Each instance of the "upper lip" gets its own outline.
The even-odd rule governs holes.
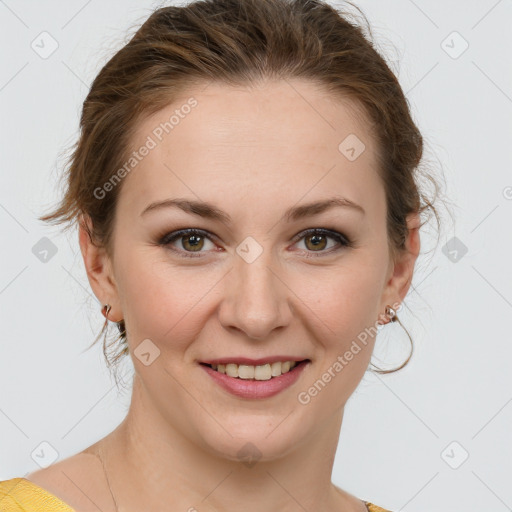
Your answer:
[[[243,357],[228,357],[204,360],[198,362],[211,365],[226,364],[231,363],[241,365],[239,364],[246,365],[255,366],[274,363],[274,362],[278,362],[293,361],[297,362],[302,361],[308,358],[293,356],[270,356],[262,358],[255,359]]]

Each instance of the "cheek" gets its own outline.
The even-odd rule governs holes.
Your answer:
[[[200,302],[206,299],[205,295],[214,292],[219,276],[212,275],[212,271],[202,270],[197,267],[174,266],[171,260],[160,254],[156,257],[148,251],[137,252],[133,251],[119,262],[120,276],[118,287],[124,313],[134,345],[146,338],[150,339],[162,350],[179,350],[182,339],[184,345],[188,343],[201,328],[201,323],[197,317],[201,311]]]
[[[370,362],[375,340],[377,313],[379,297],[380,270],[376,266],[373,271],[363,265],[352,265],[349,272],[349,267],[335,271],[322,289],[315,287],[304,291],[309,293],[310,307],[315,317],[320,318],[321,322],[315,324],[321,328],[315,331],[315,337],[322,349],[319,353],[318,364],[306,382],[298,397],[300,404],[311,404],[318,418],[327,419],[332,413],[344,405],[357,387],[364,375]]]
[[[381,286],[383,269],[378,265],[366,263],[362,254],[354,254],[353,258],[345,260],[344,264],[337,269],[331,268],[321,279],[317,274],[313,280],[304,275],[301,279],[302,285],[301,297],[308,298],[304,300],[321,320],[326,330],[325,335],[336,342],[342,340],[346,341],[355,337],[364,329],[374,324],[377,319],[382,288]]]

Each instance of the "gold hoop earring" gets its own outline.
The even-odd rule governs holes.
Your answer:
[[[383,370],[375,365],[374,365],[377,369],[376,373],[383,374],[392,373],[401,369],[407,364],[413,355],[414,347],[413,341],[408,331],[399,319],[395,309],[388,305],[387,305],[385,309],[385,313],[388,317],[390,321],[385,324],[393,322],[398,322],[399,324],[406,333],[410,342],[411,347],[409,355],[405,361],[398,367],[391,370]]]
[[[120,341],[126,345],[123,350],[122,354],[128,354],[129,349],[127,344],[126,337],[126,332],[123,320],[116,322],[117,327],[119,331],[119,334],[115,340],[111,342],[111,346],[115,345]],[[111,309],[112,308],[110,304],[104,304],[102,308],[102,313],[105,317],[105,322],[103,328],[104,331],[108,322],[108,315]],[[103,346],[105,352],[106,346],[106,333],[105,331]]]

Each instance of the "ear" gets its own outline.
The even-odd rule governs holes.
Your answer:
[[[409,289],[412,281],[415,264],[420,251],[420,217],[418,213],[414,213],[407,216],[408,235],[405,243],[405,247],[397,257],[397,261],[390,261],[387,280],[381,299],[379,319],[384,314],[386,305],[389,305],[395,308],[394,303],[397,306],[401,304]],[[379,322],[380,324],[388,322]]]
[[[123,319],[116,282],[113,274],[111,261],[105,249],[94,245],[90,238],[85,226],[87,225],[92,233],[92,223],[89,216],[82,214],[79,219],[79,243],[87,275],[91,288],[103,307],[103,304],[111,304],[111,309],[107,317],[111,321],[118,322]]]

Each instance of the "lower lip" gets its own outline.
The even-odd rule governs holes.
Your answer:
[[[258,381],[260,380],[247,380],[231,377],[214,370],[210,367],[203,364],[199,365],[212,377],[212,379],[218,384],[227,391],[234,395],[242,398],[255,399],[259,399],[271,397],[279,393],[294,384],[297,380],[306,366],[311,361],[303,361],[295,366],[292,370],[278,377],[274,377],[268,380]]]

